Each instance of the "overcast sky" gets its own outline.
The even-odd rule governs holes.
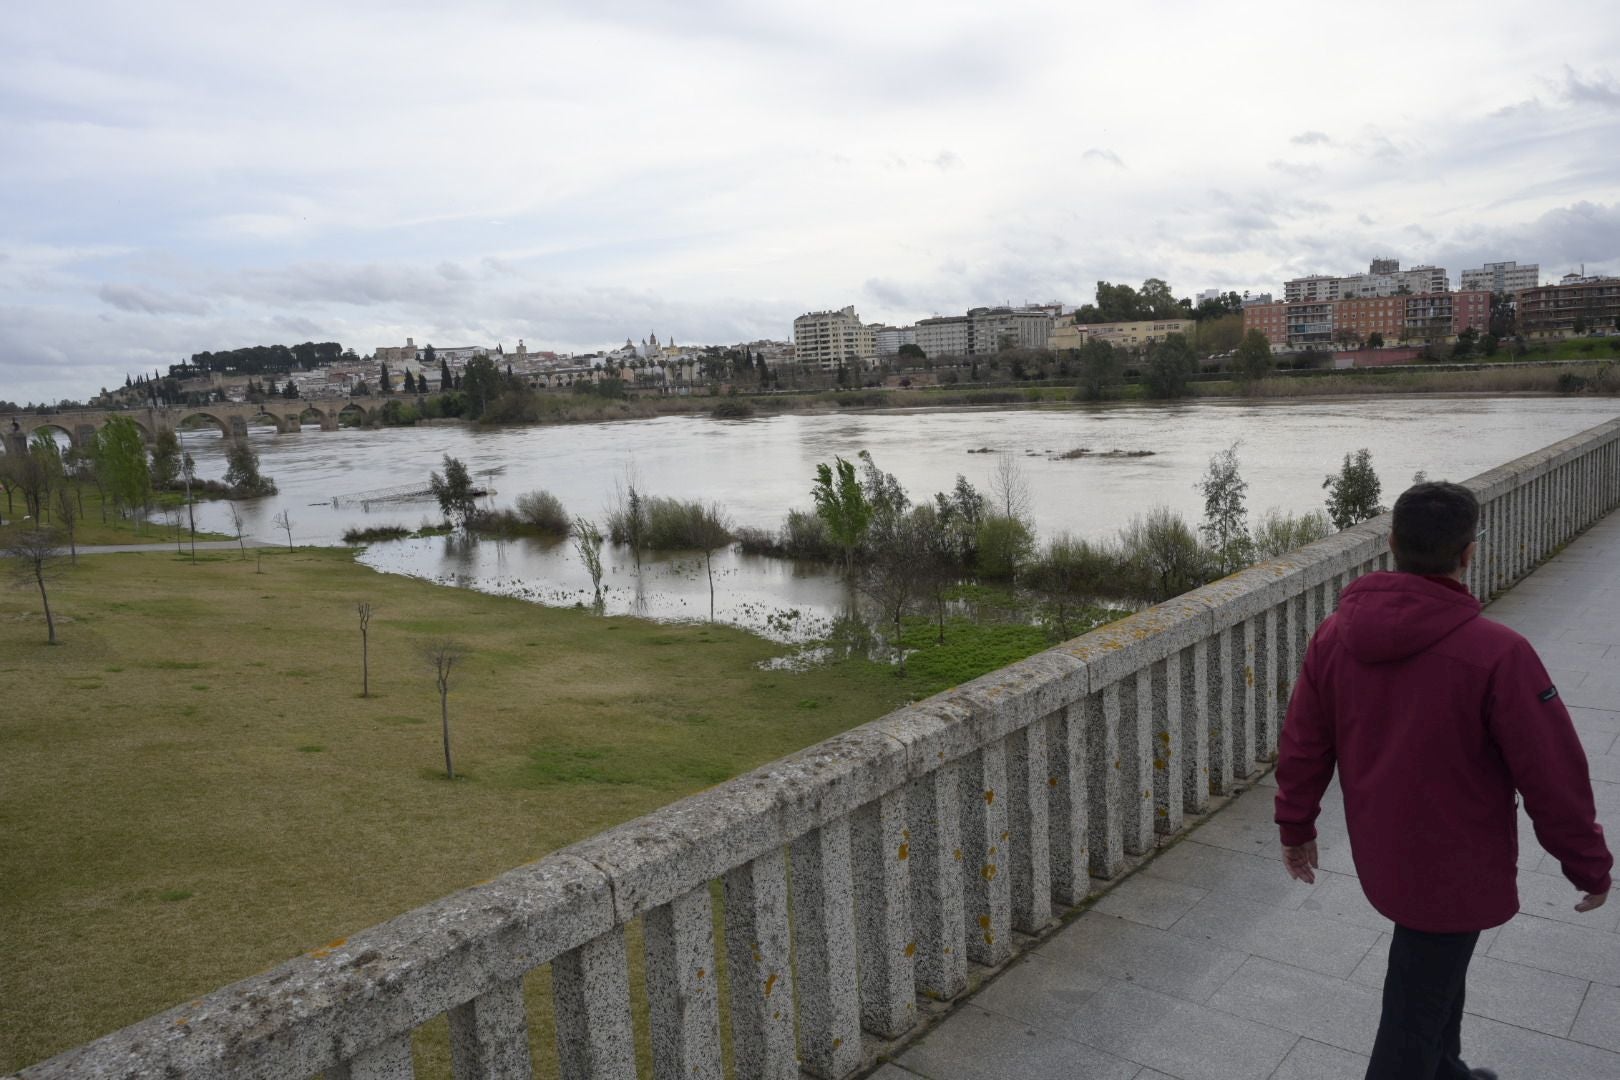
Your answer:
[[[76,399],[204,349],[331,339],[362,352],[405,341],[586,350],[649,334],[695,344],[789,337],[796,313],[854,304],[865,320],[899,322],[991,302],[1090,301],[1096,280],[1167,279],[1179,296],[1206,288],[1271,290],[1298,273],[1352,273],[1380,254],[1459,269],[1491,258],[1540,262],[1544,280],[1577,268],[1620,273],[1620,25],[1611,0],[1258,4],[1157,0],[1094,4],[586,0],[578,3],[65,3],[0,6],[0,400]]]

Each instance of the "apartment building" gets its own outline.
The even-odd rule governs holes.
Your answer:
[[[1557,284],[1521,290],[1517,300],[1520,331],[1527,337],[1553,337],[1597,330],[1609,331],[1620,328],[1620,276],[1584,276],[1572,274],[1566,276]]]
[[[1447,292],[1451,287],[1446,269],[1427,265],[1415,266],[1403,271],[1395,259],[1376,259],[1371,262],[1368,272],[1349,276],[1312,275],[1285,281],[1284,302],[1329,302],[1354,297],[1406,295]]]
[[[853,306],[847,306],[841,309],[806,313],[794,319],[794,346],[796,359],[799,363],[817,367],[823,371],[834,371],[841,363],[853,368],[872,363],[876,358],[874,327],[862,323]]]
[[[1489,327],[1491,294],[1487,289],[1453,292],[1430,292],[1413,295],[1359,297],[1329,301],[1302,301],[1255,305],[1244,308],[1244,330],[1259,330],[1277,350],[1330,349],[1352,340],[1362,341],[1376,332],[1388,343],[1448,339],[1470,327],[1482,332]]]
[[[1514,261],[1486,263],[1480,268],[1461,271],[1460,288],[1466,290],[1483,290],[1512,297],[1527,289],[1533,289],[1539,286],[1539,264],[1534,263],[1521,265]]]
[[[1005,348],[1043,349],[1048,347],[1054,318],[1047,307],[1018,308],[1001,307],[971,308],[967,314],[971,323],[971,353],[976,354],[990,354]]]
[[[972,354],[972,321],[967,315],[957,316],[939,316],[918,320],[914,328],[915,343],[930,357],[963,357]]]
[[[885,325],[874,326],[874,343],[876,355],[880,358],[892,357],[898,354],[901,346],[909,344],[913,345],[917,344],[915,326],[898,327]]]

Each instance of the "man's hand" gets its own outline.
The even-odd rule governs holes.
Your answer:
[[[1574,910],[1582,913],[1591,911],[1603,906],[1610,894],[1606,891],[1601,893],[1588,893],[1574,906]]]
[[[1319,868],[1318,851],[1316,842],[1312,841],[1304,845],[1292,847],[1283,844],[1282,851],[1285,866],[1290,876],[1299,881],[1309,884],[1315,884],[1314,869]]]

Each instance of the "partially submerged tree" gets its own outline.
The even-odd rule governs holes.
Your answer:
[[[602,584],[603,570],[600,553],[603,542],[603,536],[594,523],[582,517],[576,517],[571,533],[576,551],[592,579],[594,602],[599,607],[602,602]]]
[[[229,440],[226,445],[227,468],[223,480],[237,495],[251,497],[273,494],[277,489],[273,481],[261,475],[258,454],[246,438],[238,437]]]
[[[174,429],[166,428],[159,431],[152,448],[150,468],[154,489],[165,490],[171,487],[179,475],[180,465],[181,445]]]
[[[1031,508],[1031,489],[1023,470],[1016,457],[1012,453],[1004,452],[997,455],[997,461],[990,483],[990,500],[996,512],[1000,516],[1022,522],[1028,528]]]
[[[897,674],[904,675],[906,670],[906,655],[902,641],[904,616],[921,592],[927,575],[927,543],[917,514],[899,514],[882,528],[874,530],[867,559],[863,564],[857,585],[877,606],[897,658]]]
[[[1323,487],[1329,493],[1326,499],[1327,513],[1335,528],[1341,530],[1381,514],[1386,509],[1378,502],[1381,492],[1381,483],[1371,463],[1370,451],[1365,447],[1353,453],[1345,455],[1340,473],[1325,476]]]
[[[368,602],[357,602],[357,612],[362,640],[362,698],[369,697],[369,625],[372,615],[372,605]]]
[[[1212,456],[1206,473],[1197,486],[1204,497],[1204,518],[1199,530],[1220,575],[1230,574],[1252,561],[1253,546],[1249,531],[1245,497],[1248,486],[1241,476],[1236,452],[1238,444],[1234,443],[1226,449]]]
[[[123,511],[143,510],[150,501],[152,489],[144,441],[139,427],[127,416],[113,415],[96,434],[92,454],[97,472],[117,508]]]
[[[36,528],[20,532],[6,543],[4,554],[12,561],[16,587],[38,586],[48,633],[48,644],[57,645],[53,616],[48,601],[47,580],[53,576],[53,572],[62,551],[56,530]]]
[[[448,695],[450,691],[452,671],[456,663],[462,659],[464,652],[456,643],[446,640],[441,640],[428,646],[425,652],[426,661],[434,668],[436,685],[441,705],[441,726],[443,749],[447,779],[455,780],[452,749],[450,723],[448,713]]]
[[[430,473],[430,488],[446,518],[455,525],[464,528],[476,509],[477,494],[465,464],[458,459],[446,454],[443,458],[444,474],[437,472]]]
[[[872,510],[852,463],[836,456],[833,465],[818,463],[815,483],[811,491],[817,514],[826,525],[828,535],[843,553],[846,573],[853,568],[854,553],[864,538],[872,518]]]
[[[708,578],[710,605],[710,622],[715,618],[715,596],[712,558],[715,552],[728,546],[733,540],[731,523],[723,508],[717,503],[699,505],[690,525],[693,541],[703,550]]]

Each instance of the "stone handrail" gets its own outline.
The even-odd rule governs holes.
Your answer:
[[[745,1078],[844,1077],[864,1067],[863,1032],[877,1040],[900,1038],[918,1019],[917,998],[950,999],[966,988],[970,964],[996,966],[1011,957],[1015,932],[1034,934],[1123,868],[1275,755],[1281,714],[1308,638],[1349,580],[1388,565],[1386,515],[1212,584],[865,725],[313,953],[23,1070],[26,1080],[274,1078],[373,1080],[411,1076],[411,1031],[447,1012],[457,1080],[532,1075],[523,977],[549,963],[561,1075],[624,1080],[637,1076],[625,927],[642,920],[654,1077],[721,1077],[722,1058],[712,883],[721,883],[734,1075]],[[1488,532],[1468,584],[1488,600],[1620,502],[1620,418],[1471,479]]]

